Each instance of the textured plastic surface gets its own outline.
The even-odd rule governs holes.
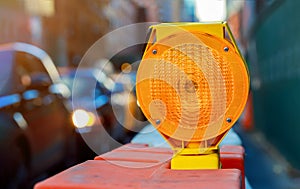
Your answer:
[[[235,168],[233,163],[228,161],[230,154],[235,155],[239,154],[243,157],[241,148],[235,146],[227,147],[222,147],[220,156],[222,162],[222,150],[225,154],[227,160],[223,162],[223,167],[228,167],[231,169],[205,170],[170,170],[169,160],[172,156],[172,150],[164,148],[152,148],[145,145],[133,144],[129,144],[105,154],[97,157],[94,160],[88,161],[68,169],[63,172],[58,174],[39,183],[35,187],[35,189],[81,189],[124,188],[187,188],[232,189],[242,189],[241,180],[245,179],[241,176],[241,170]]]
[[[245,187],[245,180],[244,161],[244,154],[245,152],[243,147],[241,146],[223,146],[220,150],[220,160],[222,168],[223,169],[231,169],[233,168],[238,169],[241,171],[242,177],[242,188],[244,189]]]
[[[137,73],[137,95],[141,108],[148,119],[166,138],[172,138],[181,141],[202,141],[216,138],[227,132],[238,118],[242,111],[247,99],[249,84],[248,72],[244,62],[234,44],[230,43],[227,39],[219,37],[226,35],[214,35],[208,34],[206,30],[197,29],[196,24],[192,30],[181,29],[178,24],[177,26],[170,25],[170,30],[177,30],[171,35],[163,38],[158,37],[161,27],[154,28],[158,40],[153,43],[149,43],[145,52]],[[220,23],[220,26],[226,28],[224,24]],[[163,25],[164,29],[169,25]]]

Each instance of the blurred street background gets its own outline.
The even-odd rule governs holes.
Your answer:
[[[0,188],[32,188],[35,183],[74,165],[111,150],[130,141],[148,123],[136,102],[135,87],[135,76],[137,65],[143,54],[144,44],[138,44],[122,50],[112,57],[107,56],[121,43],[146,38],[147,30],[143,29],[133,33],[123,33],[122,37],[106,40],[99,55],[99,61],[92,65],[80,64],[89,48],[97,41],[112,31],[131,24],[146,22],[156,23],[167,22],[194,22],[227,21],[249,68],[251,83],[249,98],[245,109],[234,129],[240,137],[246,152],[245,171],[249,182],[253,189],[293,189],[300,188],[300,99],[300,26],[299,13],[300,1],[290,0],[160,0],[0,0],[0,141],[0,161],[1,173]],[[48,54],[51,61],[49,62],[44,52]]]

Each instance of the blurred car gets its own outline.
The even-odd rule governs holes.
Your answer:
[[[24,182],[30,178],[32,179],[38,175],[43,174],[57,165],[67,162],[67,158],[71,159],[71,155],[74,153],[73,138],[74,131],[70,119],[69,113],[65,106],[64,101],[70,95],[70,91],[61,81],[57,70],[49,56],[42,50],[34,46],[23,43],[13,43],[0,46],[0,76],[1,80],[0,87],[0,151],[1,152],[0,161],[1,172],[0,175],[0,182],[1,188],[24,188]]]
[[[62,78],[65,83],[69,87],[72,92],[72,99],[70,99],[70,104],[72,105],[73,113],[73,122],[79,133],[93,132],[93,128],[100,125],[104,127],[107,133],[115,140],[121,143],[126,143],[130,141],[133,136],[130,132],[136,125],[135,118],[130,111],[135,112],[134,108],[139,108],[136,106],[132,106],[132,100],[136,105],[136,98],[127,89],[124,83],[115,81],[104,73],[104,69],[92,68],[87,68],[67,69],[65,68],[60,70]]]
[[[60,69],[61,76],[63,81],[68,87],[72,91],[72,96],[70,96],[68,106],[72,113],[72,120],[77,132],[82,133],[90,132],[94,126],[101,124],[105,126],[108,131],[110,130],[110,126],[112,125],[114,121],[112,117],[112,112],[108,96],[109,96],[109,91],[99,83],[94,76],[92,69]],[[101,116],[99,118],[97,113]],[[98,112],[95,112],[96,108]]]

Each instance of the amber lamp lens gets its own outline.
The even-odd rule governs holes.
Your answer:
[[[201,141],[214,138],[229,130],[237,120],[241,113],[245,105],[247,99],[249,84],[248,72],[243,60],[232,44],[225,39],[199,32],[187,32],[173,35],[156,42],[148,48],[145,52],[137,73],[137,95],[140,106],[145,115],[152,124],[157,127],[158,131],[167,136],[175,139],[187,141]]]

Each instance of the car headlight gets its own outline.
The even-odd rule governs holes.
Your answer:
[[[78,109],[73,112],[72,117],[73,124],[78,128],[83,128],[87,126],[92,126],[95,122],[95,115],[91,112],[89,112],[85,110],[81,109]]]

